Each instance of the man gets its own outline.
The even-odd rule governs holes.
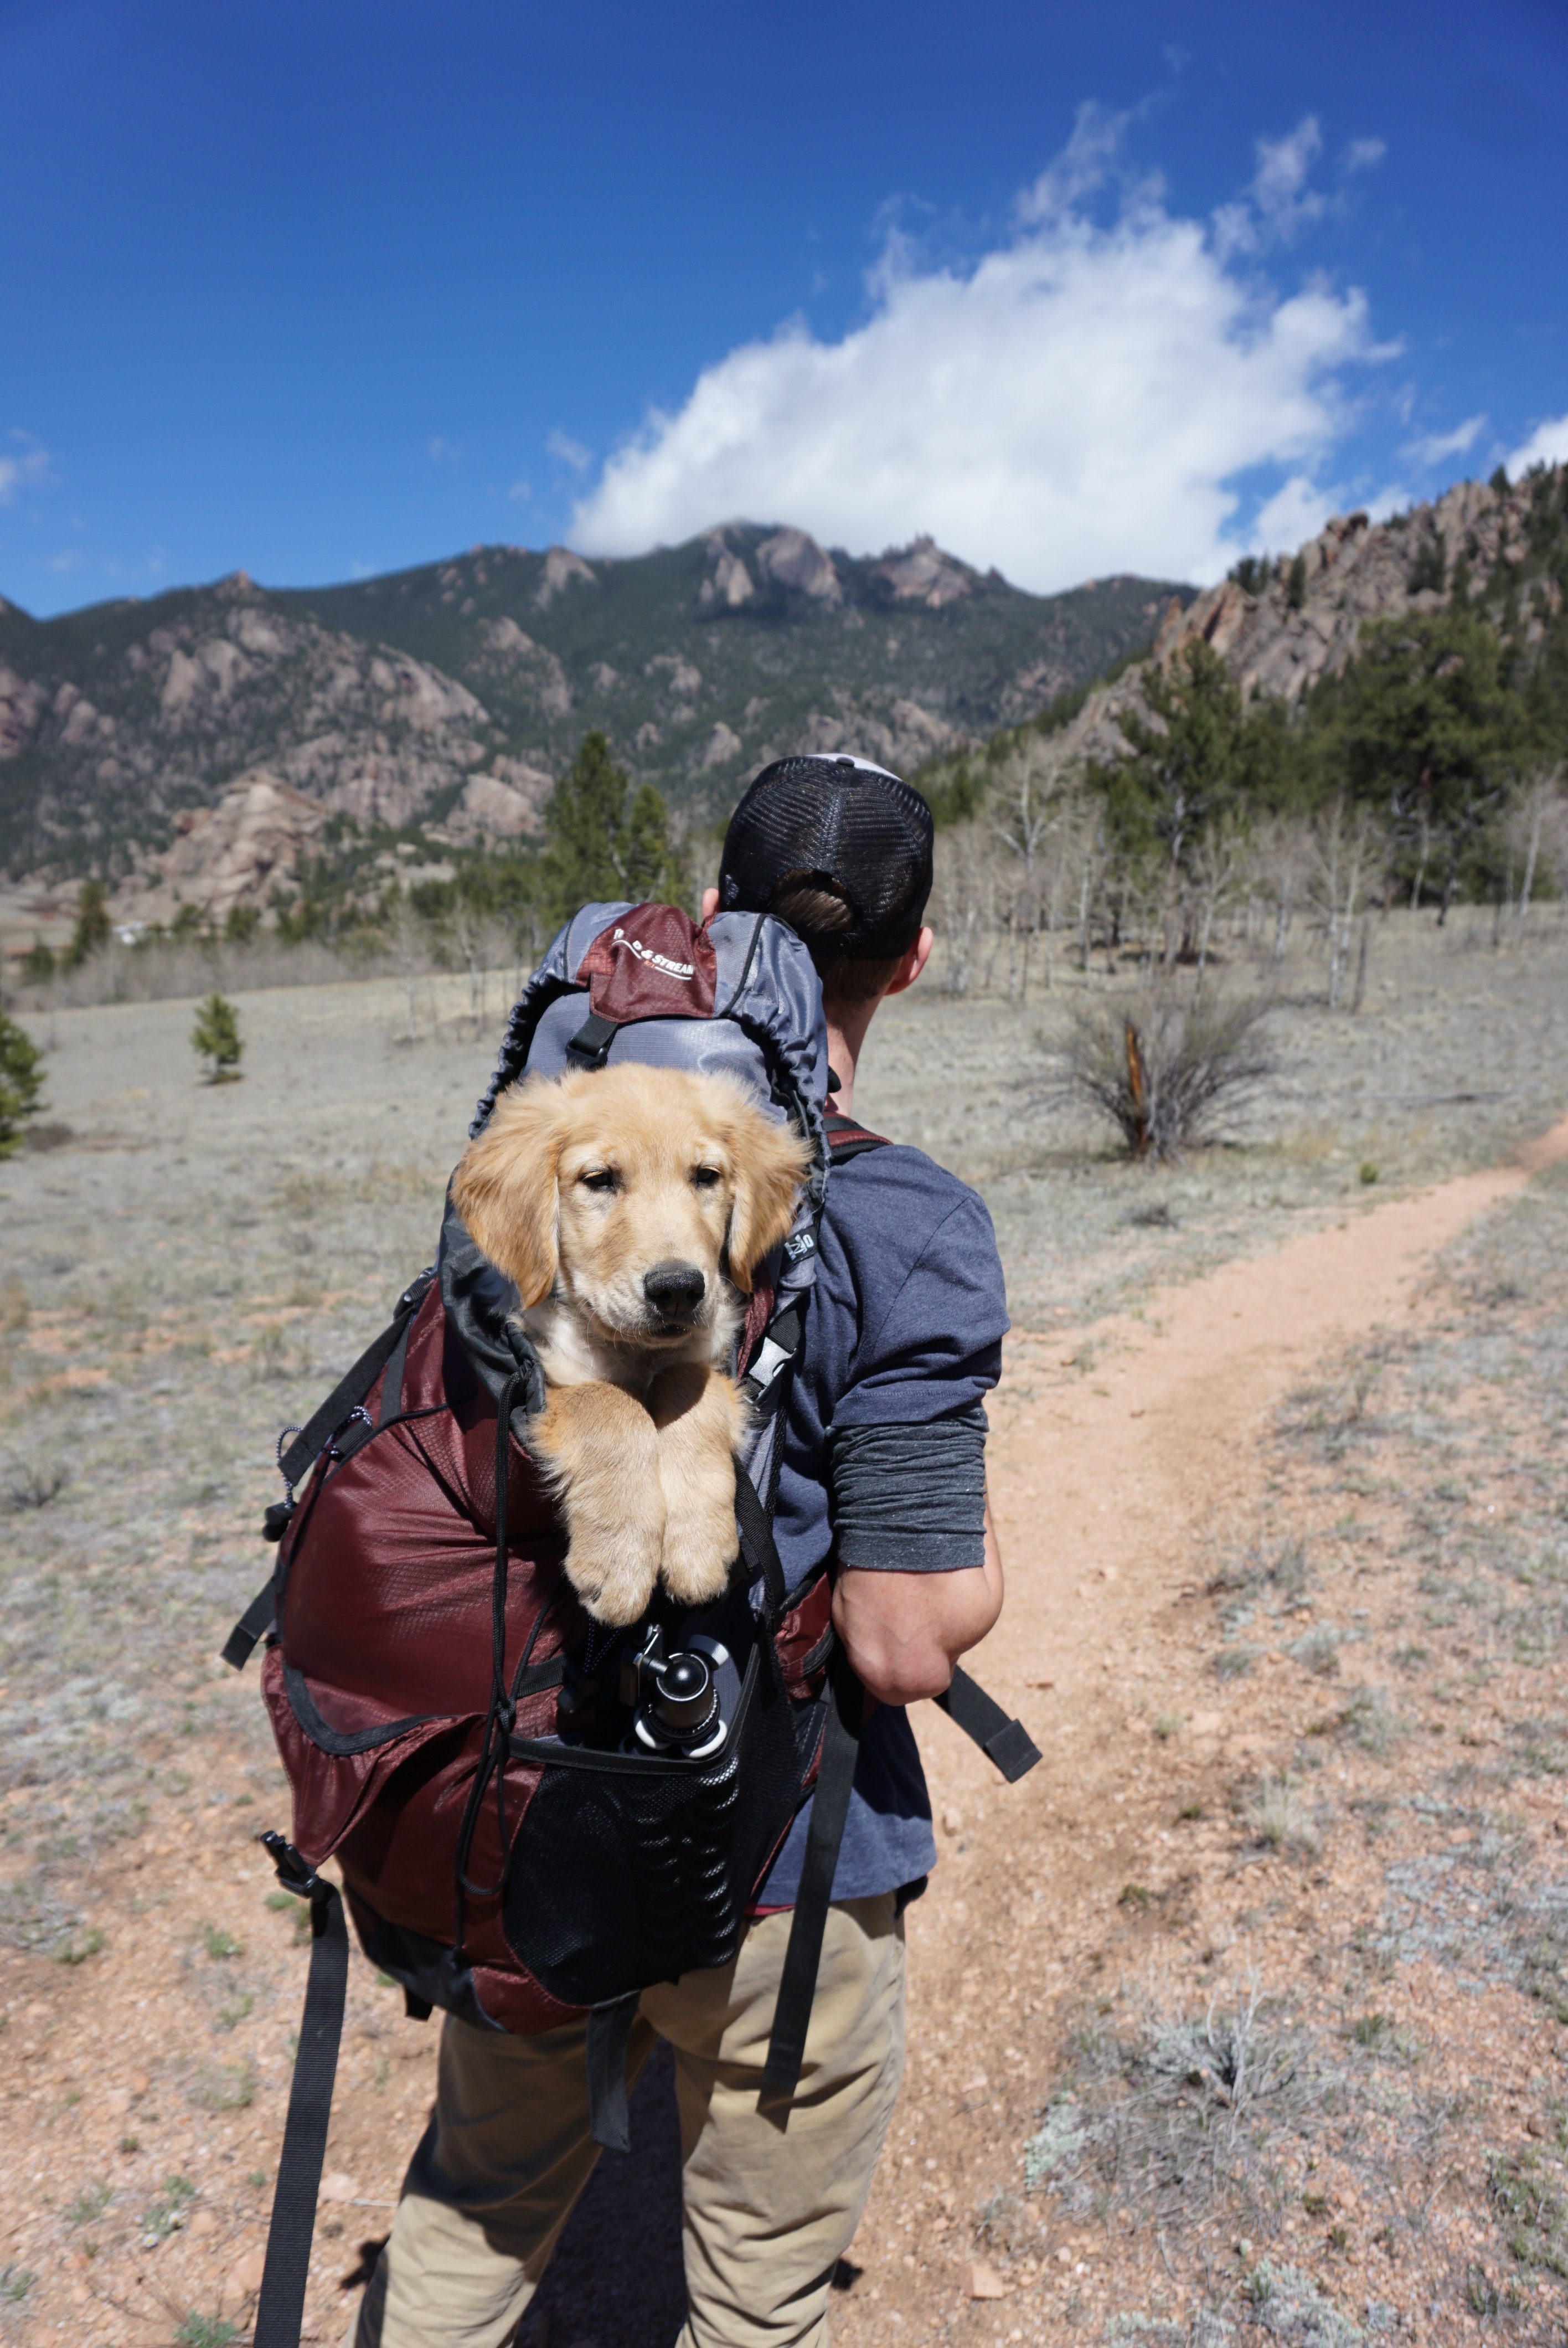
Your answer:
[[[789,1406],[774,1534],[790,1584],[835,1552],[834,1621],[856,1674],[877,1706],[863,1730],[799,2086],[784,2122],[759,2106],[759,2091],[809,1821],[808,1802],[775,1857],[733,1962],[644,1993],[630,2050],[635,2072],[661,2034],[674,2047],[682,2128],[689,2318],[679,2348],[805,2348],[825,2339],[830,2280],[857,2226],[901,2080],[904,2035],[904,1910],[935,1861],[929,1807],[906,1704],[946,1690],[957,1659],[989,1632],[1002,1605],[1001,1563],[985,1505],[983,1395],[995,1384],[1007,1323],[1001,1270],[987,1210],[970,1190],[917,1150],[894,1145],[859,1154],[834,1169],[820,1232],[818,1270]],[[411,2165],[389,2242],[348,2339],[354,2348],[505,2348],[593,2165],[581,2023],[532,2039],[489,2034],[451,2017],[444,2023],[436,2111]],[[822,978],[836,1111],[851,1110],[858,1060],[878,1004],[918,979],[934,942],[922,919],[932,880],[932,819],[921,797],[886,770],[848,757],[780,760],[758,777],[733,816],[704,921],[719,909],[776,912],[803,936]]]

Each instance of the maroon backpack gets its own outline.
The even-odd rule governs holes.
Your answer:
[[[517,1298],[448,1205],[438,1262],[403,1294],[391,1324],[279,1457],[288,1497],[267,1513],[277,1569],[223,1649],[238,1668],[265,1632],[261,1688],[293,1795],[292,1837],[264,1836],[286,1887],[311,1900],[314,1946],[255,2336],[256,2348],[292,2348],[298,2331],[346,1981],[347,1941],[335,1889],[318,1870],[333,1856],[361,1947],[421,2017],[438,2005],[480,2027],[528,2034],[586,2014],[593,2135],[602,2145],[627,2148],[626,2042],[642,1990],[733,1956],[750,1903],[804,1799],[816,1794],[766,2065],[767,2093],[787,2106],[799,2074],[832,1881],[854,1776],[864,1699],[834,1635],[827,1570],[787,1591],[772,1531],[784,1405],[815,1272],[816,1228],[832,1160],[880,1146],[877,1137],[825,1112],[826,1054],[814,972],[793,933],[764,917],[721,915],[704,934],[671,908],[591,907],[564,932],[511,1018],[499,1067],[472,1128],[517,1075],[618,1056],[753,1072],[754,1092],[811,1140],[816,1167],[794,1230],[753,1292],[736,1369],[753,1402],[753,1432],[736,1474],[741,1557],[723,1598],[693,1614],[659,1596],[643,1623],[616,1631],[591,1622],[563,1575],[564,1535],[526,1451],[527,1420],[544,1402],[538,1365],[511,1316]],[[959,1673],[943,1704],[1011,1779],[1040,1757],[1022,1729]],[[711,987],[692,987],[705,943],[715,959]]]

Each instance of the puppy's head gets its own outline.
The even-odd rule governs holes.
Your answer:
[[[530,1080],[504,1093],[486,1129],[466,1152],[454,1180],[456,1203],[479,1247],[516,1283],[525,1307],[553,1292],[582,1312],[602,1334],[622,1343],[671,1347],[712,1326],[723,1308],[725,1281],[749,1293],[755,1268],[788,1231],[810,1157],[792,1129],[774,1124],[723,1079],[626,1063],[598,1073],[575,1072],[557,1080]]]

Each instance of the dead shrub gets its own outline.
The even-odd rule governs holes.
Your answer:
[[[1175,2018],[1150,2004],[1118,2033],[1091,2028],[1080,2034],[1072,2077],[1040,2114],[1036,2133],[1025,2145],[1026,2190],[1052,2192],[1074,2216],[1118,2206],[1163,2222],[1179,2218],[1184,2224],[1216,2201],[1250,2204],[1263,2186],[1264,2154],[1273,2129],[1281,2122],[1301,2124],[1333,2084],[1311,2071],[1300,2036],[1267,2016],[1261,1990],[1255,1979],[1225,2015],[1216,1993],[1201,2019]]]
[[[1170,988],[1120,1001],[1087,1001],[1079,1005],[1060,1054],[1062,1066],[1057,1087],[1060,1096],[1088,1102],[1118,1127],[1132,1158],[1155,1163],[1179,1162],[1189,1147],[1208,1137],[1216,1114],[1237,1105],[1270,1071],[1273,1064],[1259,1047],[1258,1031],[1271,1006],[1266,997],[1225,998]]]

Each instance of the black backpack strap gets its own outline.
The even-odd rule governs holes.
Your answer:
[[[354,1408],[359,1407],[394,1354],[405,1329],[418,1311],[436,1275],[434,1266],[425,1269],[398,1300],[392,1323],[377,1337],[314,1413],[286,1450],[281,1452],[278,1465],[286,1485],[292,1488],[301,1482],[329,1440]]]
[[[799,2081],[823,1941],[857,1759],[862,1691],[840,1653],[830,1672],[827,1715],[801,1874],[778,1992],[764,2071],[761,2108],[772,2112],[788,2104]]]
[[[357,1411],[364,1419],[365,1437],[374,1431],[362,1406],[378,1376],[386,1369],[379,1424],[384,1427],[400,1411],[405,1364],[414,1323],[435,1276],[435,1267],[427,1267],[399,1297],[393,1318],[286,1447],[280,1441],[278,1465],[288,1492],[286,1501],[271,1503],[264,1515],[263,1538],[280,1543],[293,1516],[293,1491],[326,1445]],[[231,1632],[220,1657],[233,1669],[241,1670],[274,1620],[275,1576],[259,1591]]]
[[[275,2188],[252,2348],[298,2348],[317,2205],[343,2018],[348,1965],[348,1941],[342,1903],[335,1887],[316,1874],[281,1835],[263,1835],[284,1888],[310,1900],[313,1940],[303,2012]]]
[[[614,1036],[620,1032],[620,1024],[592,1011],[574,1034],[566,1046],[566,1056],[569,1067],[596,1071],[604,1068]]]
[[[243,1669],[256,1645],[272,1625],[275,1612],[275,1581],[270,1578],[232,1628],[220,1652],[220,1660],[236,1670]]]
[[[787,1607],[788,1596],[784,1571],[774,1535],[771,1515],[745,1471],[737,1461],[735,1474],[735,1513],[743,1560],[753,1580],[762,1578],[770,1622],[776,1622]]]
[[[589,2020],[586,2054],[592,2140],[607,2150],[627,2153],[630,2150],[629,2102],[626,2074],[630,2030],[639,2008],[641,1992],[634,1992],[591,2010]]]
[[[837,1165],[873,1149],[891,1146],[886,1137],[880,1136],[863,1127],[852,1117],[835,1112],[825,1116],[825,1124],[832,1164]]]
[[[934,1700],[986,1754],[1009,1783],[1017,1783],[1042,1756],[1020,1721],[1009,1718],[997,1703],[962,1669],[955,1666],[948,1689]]]

